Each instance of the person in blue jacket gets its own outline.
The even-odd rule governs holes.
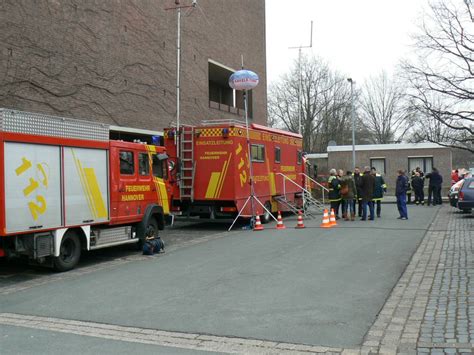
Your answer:
[[[408,189],[409,182],[404,170],[400,169],[398,172],[398,176],[396,182],[396,191],[395,191],[397,202],[397,206],[400,216],[398,219],[406,220],[408,219],[407,208],[406,193]]]

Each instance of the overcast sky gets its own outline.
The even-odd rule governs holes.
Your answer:
[[[415,22],[420,18],[422,7],[427,4],[427,0],[266,0],[267,79],[269,83],[278,79],[280,75],[288,71],[292,63],[298,56],[298,49],[287,49],[293,46],[308,46],[310,42],[310,23],[313,19],[313,48],[303,49],[304,53],[318,55],[327,61],[331,68],[357,81],[362,82],[372,75],[377,75],[382,69],[392,73],[400,58],[409,54],[410,34],[416,30]]]

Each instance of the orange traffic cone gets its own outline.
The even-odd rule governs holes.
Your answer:
[[[282,215],[281,217],[281,212],[279,211],[278,210],[277,223],[276,229],[284,229],[286,228],[284,224],[283,225]]]
[[[337,226],[336,218],[335,216],[334,209],[331,209],[330,219],[330,223],[331,227],[333,226]]]
[[[328,211],[326,208],[324,211],[323,218],[322,222],[320,226],[322,228],[331,228],[330,220],[329,216]]]
[[[301,228],[305,228],[303,221],[303,215],[301,211],[301,209],[298,214],[297,224],[295,228],[299,229]]]
[[[264,228],[262,224],[261,225],[261,221],[259,215],[258,216],[257,214],[256,219],[255,225],[253,230],[256,231],[264,230]]]

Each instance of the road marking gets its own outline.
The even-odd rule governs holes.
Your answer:
[[[57,318],[7,313],[0,313],[0,325],[14,326],[86,336],[105,339],[178,348],[224,353],[269,354],[298,354],[321,353],[342,353],[345,349],[277,342],[263,340],[232,337],[216,336],[194,333],[175,332],[159,330],[82,321],[69,320]],[[354,350],[345,348],[346,352]]]

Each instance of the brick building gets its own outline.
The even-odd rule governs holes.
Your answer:
[[[0,107],[95,120],[114,125],[150,130],[161,130],[176,119],[176,62],[177,10],[165,10],[176,5],[174,0],[149,1],[143,0],[84,1],[80,0],[35,0],[4,1],[0,7]],[[227,81],[233,71],[240,69],[242,54],[245,67],[256,72],[260,78],[260,84],[250,95],[250,115],[256,123],[266,124],[265,0],[236,0],[230,1],[198,0],[198,7],[182,8],[181,33],[181,123],[194,124],[204,119],[229,118],[237,119],[243,115],[242,95],[229,89]],[[181,5],[190,5],[192,0],[181,0]]]
[[[447,191],[451,185],[450,175],[452,167],[452,156],[451,149],[431,143],[423,143],[413,144],[405,143],[403,144],[389,144],[359,145],[355,146],[356,156],[356,166],[358,166],[363,170],[364,166],[374,167],[384,176],[388,186],[388,194],[393,196],[396,178],[398,169],[405,169],[407,174],[418,166],[426,173],[431,171],[433,167],[437,168],[443,177],[443,195],[446,195]],[[327,149],[327,154],[307,154],[308,159],[313,174],[316,168],[317,175],[325,177],[328,174],[328,170],[332,168],[347,170],[352,170],[352,146],[329,146]],[[427,187],[428,182],[424,183]]]

